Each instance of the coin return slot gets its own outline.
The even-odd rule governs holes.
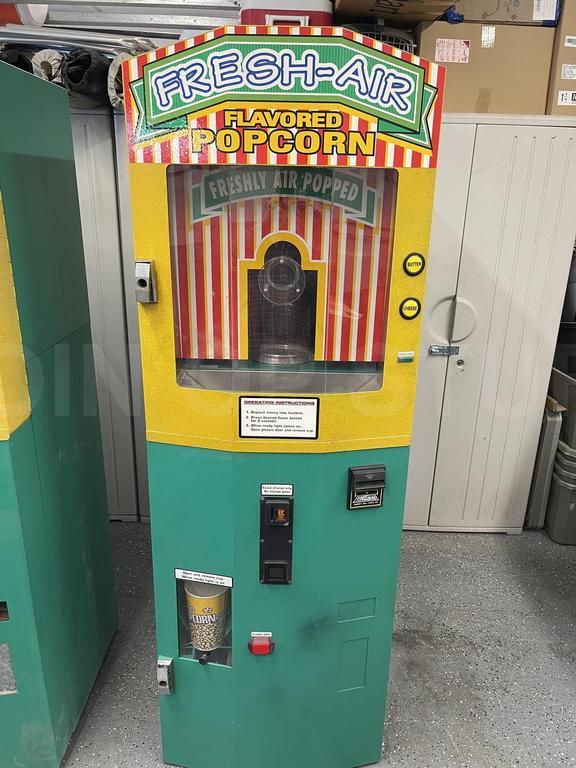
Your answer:
[[[289,583],[288,572],[288,563],[284,562],[266,562],[264,566],[264,583],[286,584]]]
[[[9,616],[8,605],[6,601],[0,601],[0,622],[9,620]]]

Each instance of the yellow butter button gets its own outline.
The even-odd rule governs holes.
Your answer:
[[[421,309],[421,305],[420,301],[416,298],[412,297],[406,297],[401,303],[399,308],[400,314],[403,318],[407,320],[411,320],[417,317],[420,313]]]
[[[410,276],[416,276],[422,273],[425,267],[425,259],[423,255],[416,252],[412,252],[405,257],[403,264],[404,272]]]

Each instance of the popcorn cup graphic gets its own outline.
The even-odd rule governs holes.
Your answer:
[[[224,643],[227,625],[228,608],[228,596],[229,588],[221,586],[197,582],[186,582],[185,588],[192,645],[199,651],[212,651],[220,647]]]

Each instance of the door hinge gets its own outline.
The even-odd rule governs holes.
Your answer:
[[[460,353],[460,347],[453,345],[441,345],[431,344],[429,347],[429,354],[432,356],[443,356],[447,357],[457,355]]]

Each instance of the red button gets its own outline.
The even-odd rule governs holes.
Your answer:
[[[270,637],[264,636],[257,636],[251,638],[248,642],[248,647],[251,653],[255,655],[269,655],[273,652],[275,645]]]

